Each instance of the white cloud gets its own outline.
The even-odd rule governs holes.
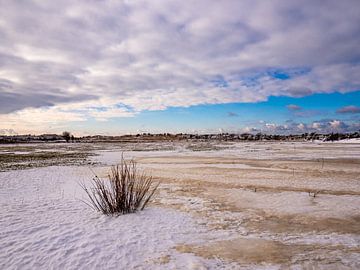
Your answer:
[[[342,122],[338,120],[334,120],[329,122],[330,126],[334,129],[338,129],[341,125]]]
[[[16,45],[17,49],[15,55],[16,56],[22,58],[27,61],[34,62],[49,62],[65,64],[69,64],[70,61],[62,51],[60,51],[49,49],[45,49],[34,47],[33,47],[26,45]]]
[[[270,95],[302,96],[314,93],[347,92],[360,89],[360,52],[357,47],[360,42],[360,17],[358,13],[359,2],[355,0],[343,1],[288,1],[284,0],[268,1],[197,1],[191,4],[183,1],[84,1],[47,1],[5,1],[0,11],[0,113],[4,122],[13,119],[15,111],[20,111],[16,117],[25,121],[28,115],[44,118],[48,109],[35,109],[53,105],[58,110],[66,110],[67,106],[75,108],[79,102],[106,107],[105,111],[95,111],[85,106],[80,108],[76,115],[82,119],[92,117],[103,120],[115,117],[127,117],[143,110],[163,110],[170,106],[184,106],[236,102],[254,102],[266,100]],[[275,76],[268,70],[279,70],[288,75],[285,80]],[[114,107],[118,102],[133,109],[125,110]],[[219,77],[224,82],[218,83]]]
[[[0,115],[0,127],[7,127],[15,131],[20,134],[37,133],[47,133],[54,129],[58,132],[61,127],[66,123],[78,121],[85,121],[86,119],[81,114],[73,112],[65,112],[55,106],[50,108],[32,108],[24,109],[19,111],[4,115]]]
[[[306,127],[303,123],[301,123],[297,125],[297,128],[300,130],[305,130],[305,126]]]
[[[269,134],[296,134],[309,133],[313,132],[320,133],[343,132],[343,133],[350,132],[355,132],[359,130],[360,126],[358,122],[352,122],[346,123],[340,120],[334,119],[333,120],[327,119],[320,120],[307,123],[300,123],[290,120],[289,120],[284,123],[260,123],[260,125],[256,125],[253,127],[246,127],[241,130],[243,132],[249,132],[253,133],[262,131],[261,132]]]
[[[311,128],[318,130],[321,130],[321,123],[317,122],[313,122],[311,126]]]
[[[124,108],[121,108],[111,107],[100,111],[95,109],[87,109],[89,115],[99,121],[106,121],[111,118],[124,117],[133,117],[136,113],[130,111]]]

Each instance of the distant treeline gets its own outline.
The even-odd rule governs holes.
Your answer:
[[[0,135],[0,143],[32,143],[41,142],[74,143],[81,142],[85,143],[108,142],[146,142],[169,141],[194,140],[205,141],[215,140],[218,141],[311,141],[315,140],[326,141],[335,141],[354,138],[360,138],[360,132],[348,133],[333,133],[323,134],[312,132],[314,133],[307,133],[292,135],[287,135],[265,134],[261,133],[253,134],[248,133],[238,134],[231,133],[209,134],[188,134],[180,133],[176,134],[164,133],[157,134],[145,133],[133,135],[111,136],[97,135],[93,136],[75,137],[68,132],[63,132],[62,135],[54,134],[32,135],[12,135],[8,136],[4,135]]]

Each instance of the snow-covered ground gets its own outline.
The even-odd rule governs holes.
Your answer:
[[[138,213],[114,217],[105,216],[95,212],[80,200],[87,198],[77,183],[91,178],[91,171],[85,168],[73,167],[49,167],[35,169],[0,173],[0,203],[1,207],[0,218],[1,231],[0,236],[0,269],[205,269],[209,267],[215,268],[220,262],[215,260],[207,260],[188,253],[179,253],[173,248],[178,244],[202,244],[222,235],[210,232],[208,228],[193,218],[188,214],[170,209],[155,207],[150,207]]]
[[[58,152],[75,152],[85,148],[96,156],[88,156],[89,164],[54,166],[0,172],[0,269],[285,269],[360,269],[360,263],[360,144],[320,143],[280,143],[230,143],[206,145],[199,144],[196,151],[192,151],[188,143],[141,145],[115,145],[95,146],[91,149],[86,145],[76,144],[60,148]],[[86,197],[79,184],[91,180],[94,171],[100,176],[105,176],[109,166],[120,162],[122,152],[126,158],[135,158],[140,166],[162,183],[153,203],[143,211],[133,214],[109,217],[94,211],[81,201]],[[18,148],[18,152],[37,152],[37,144]],[[10,150],[15,154],[18,147],[0,147],[0,155]],[[56,146],[41,144],[41,151],[56,151]],[[139,151],[142,147],[150,151]]]
[[[93,160],[105,164],[113,164],[120,161],[122,152],[127,158],[148,157],[161,157],[166,156],[189,157],[212,157],[258,159],[275,159],[280,160],[284,159],[291,160],[314,159],[325,158],[323,159],[344,158],[359,158],[360,140],[352,140],[347,143],[343,140],[338,142],[240,142],[214,143],[216,142],[206,143],[201,143],[195,152],[188,148],[195,143],[184,143],[184,142],[168,144],[164,147],[173,150],[164,150],[160,143],[156,143],[152,148],[157,148],[157,151],[133,151],[128,147],[116,146],[118,147],[109,147],[105,149],[97,151],[98,155],[92,158]],[[144,147],[151,148],[152,144],[144,144]],[[215,150],[217,146],[222,150]],[[349,145],[344,147],[344,143]],[[141,148],[141,145],[136,147]]]

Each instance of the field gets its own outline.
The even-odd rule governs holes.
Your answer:
[[[353,141],[348,143],[297,142],[243,142],[239,143],[211,142],[173,142],[112,144],[38,144],[0,145],[0,269],[207,269],[360,269],[360,143]],[[153,201],[144,211],[122,216],[106,216],[94,211],[81,201],[87,198],[79,184],[91,180],[95,174],[105,178],[110,165],[117,164],[123,154],[126,159],[134,158],[139,166],[161,183]]]

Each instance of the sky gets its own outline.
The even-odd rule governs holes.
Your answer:
[[[146,132],[157,133],[167,132],[178,133],[260,132],[281,134],[311,132],[353,132],[360,130],[360,2],[356,0],[275,0],[271,1],[245,0],[201,0],[197,1],[169,0],[128,1],[72,0],[53,1],[29,0],[0,0],[0,134],[27,134],[58,133],[67,130],[77,135],[115,135]]]

